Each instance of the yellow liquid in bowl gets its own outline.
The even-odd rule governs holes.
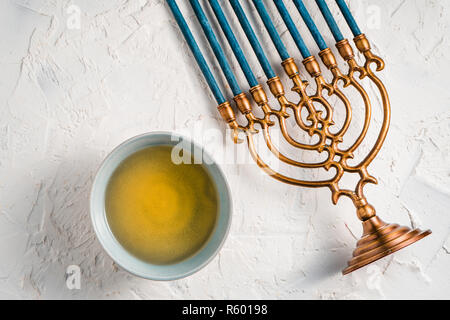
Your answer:
[[[156,146],[140,150],[123,161],[114,172],[108,184],[105,197],[106,216],[111,230],[118,241],[126,250],[140,259],[155,264],[172,264],[188,258],[200,250],[210,238],[216,223],[218,212],[218,198],[215,185],[205,168],[198,164],[174,164],[171,159],[172,146]]]

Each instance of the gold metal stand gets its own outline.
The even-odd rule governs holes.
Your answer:
[[[285,183],[305,187],[327,187],[331,190],[333,203],[336,204],[341,196],[347,196],[352,200],[356,208],[357,214],[363,225],[363,236],[359,241],[347,268],[343,269],[343,274],[349,273],[411,244],[430,234],[431,230],[423,231],[399,226],[395,224],[387,224],[377,217],[374,207],[369,204],[363,192],[364,186],[368,183],[377,184],[377,180],[369,174],[367,168],[376,156],[385,140],[390,122],[390,104],[387,92],[383,84],[370,67],[375,63],[377,72],[384,70],[384,61],[373,54],[368,39],[362,34],[354,39],[357,48],[365,57],[365,65],[359,65],[355,59],[353,50],[347,39],[338,42],[336,46],[340,54],[350,67],[347,74],[342,73],[337,64],[335,56],[329,48],[319,52],[320,59],[333,75],[332,82],[327,82],[323,76],[317,60],[312,56],[303,61],[303,65],[316,84],[315,95],[309,95],[305,92],[309,82],[303,80],[295,61],[291,58],[283,62],[282,66],[294,85],[292,90],[300,95],[300,101],[296,104],[287,100],[282,83],[278,77],[271,78],[267,83],[273,96],[277,99],[280,109],[271,108],[266,93],[260,85],[251,88],[250,93],[254,101],[264,111],[264,117],[256,117],[252,111],[252,105],[245,94],[240,94],[234,98],[237,107],[247,120],[247,124],[243,126],[237,123],[234,111],[228,102],[218,107],[220,113],[233,131],[234,142],[239,144],[239,132],[245,132],[250,153],[257,164],[267,173],[274,178]],[[307,181],[295,179],[278,173],[262,160],[255,147],[254,136],[260,132],[255,127],[256,123],[260,126],[267,146],[272,153],[281,161],[293,166],[303,168],[323,168],[327,170],[334,168],[337,172],[331,179],[319,181]],[[368,77],[377,88],[383,105],[384,118],[378,138],[370,152],[359,164],[352,166],[347,163],[347,159],[353,159],[355,151],[365,139],[370,125],[372,108],[370,98],[355,76],[358,72],[360,80]],[[338,86],[339,81],[343,83],[345,88],[351,86],[358,92],[364,102],[365,118],[362,131],[352,146],[344,150],[339,146],[352,121],[352,107],[348,99]],[[275,124],[271,119],[272,115],[277,118],[283,136],[289,144],[300,149],[328,153],[327,159],[318,163],[305,163],[294,160],[281,154],[271,140],[270,130]],[[289,116],[287,108],[293,110],[297,126],[311,136],[318,135],[319,141],[312,145],[298,142],[289,135],[286,120]],[[324,94],[326,90],[328,97],[335,97],[345,105],[346,115],[342,128],[336,133],[330,133],[330,127],[334,126],[333,115],[333,108]],[[340,189],[339,182],[346,172],[359,174],[360,178],[354,190]],[[320,104],[325,109],[326,114],[315,108],[314,103]],[[308,114],[307,123],[303,120],[301,114],[305,108]]]

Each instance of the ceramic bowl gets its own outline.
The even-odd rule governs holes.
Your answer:
[[[232,205],[230,190],[222,170],[202,148],[185,137],[169,132],[152,132],[131,138],[114,149],[105,159],[97,173],[92,186],[90,198],[90,213],[93,226],[98,239],[101,244],[110,257],[122,268],[135,275],[143,278],[155,280],[174,280],[188,276],[196,272],[209,263],[219,251],[225,240],[231,223]],[[219,199],[219,211],[215,228],[207,243],[194,255],[177,263],[165,265],[157,265],[141,260],[130,253],[117,241],[108,224],[105,209],[105,193],[109,180],[116,169],[122,161],[139,150],[153,146],[162,145],[175,146],[182,142],[184,146],[189,146],[194,154],[203,156],[203,165],[209,173],[216,187]]]

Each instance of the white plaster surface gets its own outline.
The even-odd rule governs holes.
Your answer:
[[[198,141],[214,129],[224,132],[225,128],[215,109],[215,103],[163,0],[72,0],[2,0],[0,7],[0,298],[19,299],[47,299],[51,298],[148,299],[272,298],[279,299],[436,299],[450,298],[450,93],[449,89],[450,55],[450,2],[434,0],[351,0],[351,7],[374,46],[374,51],[385,59],[387,67],[381,76],[389,90],[392,104],[392,125],[386,143],[370,170],[379,180],[379,186],[367,186],[367,197],[384,220],[433,230],[433,235],[412,246],[347,276],[340,274],[362,231],[349,199],[342,199],[336,207],[331,204],[329,191],[297,188],[282,184],[266,176],[254,165],[224,163],[223,167],[232,189],[235,210],[230,234],[220,254],[205,268],[193,276],[173,282],[156,282],[139,279],[118,268],[102,249],[93,232],[89,218],[88,199],[91,184],[97,168],[109,151],[124,140],[138,134],[155,130],[171,130],[192,135]],[[66,286],[66,268],[77,264],[82,270],[80,290],[69,290]],[[301,59],[271,1],[267,1],[278,28],[294,57]],[[265,47],[270,49],[269,57],[280,75],[279,60],[258,19],[251,11]],[[334,42],[312,1],[306,2],[329,44]],[[318,51],[290,2],[289,6],[313,54]],[[261,83],[266,80],[253,55],[248,55]],[[178,0],[193,27],[196,22],[185,1]],[[381,119],[379,104],[374,103],[375,130]],[[236,62],[231,60],[244,88],[248,89]],[[346,35],[351,35],[339,13],[338,21]],[[355,110],[355,120],[361,120],[362,114]],[[77,8],[80,14],[79,29],[76,20]],[[195,26],[195,35],[205,44]],[[249,48],[240,33],[239,39]],[[233,15],[227,4],[227,14]]]

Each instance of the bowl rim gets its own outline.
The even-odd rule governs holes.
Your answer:
[[[140,134],[127,139],[112,149],[103,160],[98,167],[95,173],[94,179],[91,185],[89,196],[89,207],[91,223],[97,239],[100,243],[105,253],[122,269],[138,277],[150,280],[161,281],[171,281],[181,279],[189,276],[201,270],[213,260],[219,253],[228,237],[232,222],[233,208],[233,200],[230,187],[225,175],[221,167],[202,146],[186,136],[173,131],[152,131]],[[102,170],[111,160],[114,155],[127,145],[142,138],[154,136],[158,135],[172,137],[177,137],[187,142],[195,148],[200,150],[207,155],[211,162],[208,166],[214,165],[218,173],[222,178],[224,187],[228,201],[228,217],[223,234],[215,248],[212,254],[190,270],[171,276],[165,276],[146,274],[132,270],[133,269],[120,262],[115,258],[112,248],[108,245],[98,229],[98,225],[94,221],[94,215],[101,215],[106,219],[106,212],[104,209],[102,213],[94,213],[94,188],[98,182]],[[130,255],[133,255],[120,245],[111,230],[110,231],[119,246],[120,246]],[[199,251],[189,258],[187,260],[192,258],[205,249],[204,245]],[[217,225],[210,236],[211,238],[216,231]],[[127,158],[139,150],[137,150],[127,155]],[[157,144],[150,144],[148,147],[159,145]],[[211,177],[216,185],[217,181]],[[186,260],[183,260],[177,263],[181,263]],[[118,163],[114,170],[117,169]],[[152,264],[145,262],[150,265]]]

